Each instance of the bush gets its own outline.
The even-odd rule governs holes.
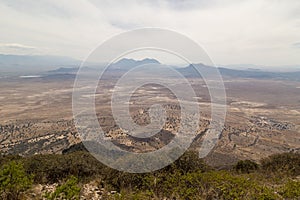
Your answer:
[[[256,163],[250,160],[240,160],[234,167],[234,169],[238,172],[244,173],[248,173],[256,171],[259,167],[260,166]]]
[[[144,184],[144,180],[147,175],[148,174],[133,174],[125,172],[121,172],[113,169],[107,168],[103,170],[105,172],[103,176],[101,176],[103,181],[105,182],[108,187],[111,187],[111,189],[116,190],[120,193],[121,189],[126,188],[131,190],[142,189]]]
[[[198,173],[192,173],[185,176],[181,178],[180,185],[178,192],[178,197],[185,199],[193,199],[197,198],[204,199],[277,199],[278,197],[270,188],[266,187],[252,179],[246,176],[234,175],[228,172],[224,171],[210,171],[212,172]]]
[[[168,170],[168,169],[174,172],[177,171],[178,171],[182,174],[184,174],[192,172],[200,171],[202,172],[207,171],[210,169],[200,157],[199,159],[199,156],[197,152],[193,151],[186,151],[182,156],[169,166],[166,167],[167,172]]]
[[[180,158],[170,165],[164,168],[149,174],[135,174],[117,171],[117,170],[109,168],[104,168],[103,170],[104,172],[102,177],[104,181],[108,184],[114,189],[120,192],[122,188],[135,189],[146,189],[153,186],[154,181],[159,188],[159,183],[166,180],[167,177],[176,174],[177,177],[179,177],[183,174],[194,172],[203,172],[208,170],[209,168],[202,159],[200,159],[197,153],[192,151],[186,151]]]
[[[267,171],[268,171],[268,173],[278,172],[289,175],[293,175],[295,176],[300,175],[300,154],[298,153],[284,153],[282,154],[278,154],[272,155],[267,158],[261,160],[261,166],[262,170]]]
[[[300,182],[298,181],[289,180],[281,189],[280,194],[285,198],[295,199],[299,199],[300,197]]]
[[[37,155],[27,158],[23,159],[25,169],[29,173],[35,173],[35,183],[56,183],[69,177],[73,175],[74,176],[78,177],[81,181],[86,180],[92,178],[96,175],[102,174],[103,172],[104,165],[102,164],[91,155],[87,152],[75,152],[70,154],[62,155]]]
[[[18,174],[18,183],[26,185],[12,189],[20,191],[15,193],[17,199],[32,183],[32,177],[26,174],[34,174],[36,183],[58,183],[67,180],[56,188],[55,192],[46,195],[48,199],[62,198],[65,199],[78,199],[80,191],[78,183],[86,182],[90,180],[99,180],[100,188],[104,187],[106,191],[115,190],[119,193],[113,194],[104,193],[106,199],[112,199],[182,199],[268,199],[291,198],[299,198],[299,194],[300,182],[290,180],[295,178],[293,176],[299,174],[299,154],[279,154],[263,159],[261,166],[254,162],[248,160],[240,161],[236,164],[233,171],[217,171],[207,166],[198,156],[197,152],[188,151],[172,164],[162,169],[151,173],[139,174],[132,174],[115,170],[103,165],[87,152],[76,151],[63,155],[36,155],[24,158],[11,156],[5,157],[1,156],[1,162],[6,164],[1,171],[0,181],[1,185],[2,198],[11,199],[15,198],[7,195],[9,193],[7,181],[8,174]],[[283,178],[278,174],[272,172],[284,172],[287,176]],[[16,186],[19,184],[11,184],[10,185]],[[3,191],[6,187],[6,193]],[[241,172],[245,174],[235,172]]]
[[[231,174],[230,172],[224,171],[215,171],[201,172],[197,172],[188,173],[183,175],[179,172],[171,174],[165,174],[164,176],[150,175],[144,178],[144,186],[141,190],[149,194],[158,199],[162,199],[166,198],[171,199],[183,199],[187,200],[192,199],[277,199],[280,197],[274,193],[274,190],[257,181],[249,176]]]
[[[0,189],[2,196],[3,199],[8,199],[10,200],[19,199],[20,195],[32,186],[33,180],[33,176],[29,175],[27,175],[24,169],[22,164],[15,161],[11,161],[3,166],[0,172]]]
[[[58,186],[54,192],[49,194],[48,192],[45,196],[45,197],[50,200],[59,199],[64,199],[68,200],[79,199],[79,195],[81,190],[79,186],[78,188],[78,180],[76,177],[72,176],[65,182],[65,183],[59,186]]]
[[[15,161],[20,160],[22,157],[18,155],[0,155],[0,166],[1,166],[5,164],[9,163],[9,162],[14,160]]]

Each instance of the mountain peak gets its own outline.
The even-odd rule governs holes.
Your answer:
[[[124,58],[114,63],[113,65],[123,67],[127,67],[131,66],[130,67],[146,64],[160,64],[160,62],[155,59],[151,58],[146,58],[142,60],[137,60],[129,58]]]
[[[147,63],[159,64],[161,63],[157,60],[152,58],[145,58],[145,59],[137,61],[138,62],[145,63],[149,64]]]

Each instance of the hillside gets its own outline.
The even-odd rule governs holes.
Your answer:
[[[298,199],[300,196],[300,155],[291,153],[279,154],[262,159],[259,164],[248,160],[240,161],[227,170],[217,170],[209,166],[193,152],[187,152],[179,159],[171,165],[155,172],[144,174],[131,174],[110,169],[99,162],[86,152],[78,151],[74,151],[69,153],[61,155],[37,155],[28,157],[12,156],[1,156],[0,159],[1,166],[0,171],[1,176],[0,183],[1,199],[39,199],[43,198],[48,199],[163,199],[182,199],[186,200],[193,199]],[[8,177],[13,174],[16,179],[13,186],[9,187],[5,181],[14,181]]]

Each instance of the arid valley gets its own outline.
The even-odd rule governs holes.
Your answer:
[[[262,78],[250,77],[241,78],[224,75],[223,78],[226,91],[227,111],[225,125],[215,149],[204,159],[214,166],[223,167],[229,165],[241,159],[249,159],[257,161],[262,158],[275,153],[290,152],[299,152],[300,148],[300,101],[299,97],[300,89],[300,81],[271,78]],[[38,153],[47,154],[52,153],[59,154],[64,150],[81,141],[73,121],[72,108],[72,94],[75,77],[75,72],[62,72],[58,70],[50,73],[46,72],[41,77],[19,76],[4,77],[0,79],[1,94],[0,101],[0,148],[2,153],[7,154],[33,155]],[[166,107],[170,116],[176,120],[169,120],[164,126],[164,131],[168,131],[168,133],[157,135],[152,138],[143,140],[130,137],[117,127],[111,115],[110,104],[111,95],[114,84],[114,76],[103,81],[101,90],[97,90],[96,105],[99,122],[104,129],[107,137],[122,145],[122,148],[133,151],[152,151],[161,147],[169,142],[179,122],[178,118],[180,107],[173,94],[161,87],[147,86],[137,91],[130,101],[135,102],[130,106],[131,114],[135,122],[142,125],[149,123],[149,116],[146,111],[152,104],[160,103]],[[202,135],[207,132],[210,121],[210,101],[205,82],[200,78],[188,78],[197,94],[201,117],[197,134],[191,148],[200,148]],[[169,79],[175,84],[176,80]]]

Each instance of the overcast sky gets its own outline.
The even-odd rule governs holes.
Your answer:
[[[114,35],[128,30],[145,27],[158,27],[170,29],[186,35],[204,47],[214,62],[220,64],[237,64],[278,65],[300,65],[300,0],[233,0],[229,1],[217,0],[191,0],[181,1],[177,0],[161,1],[151,0],[147,1],[121,0],[41,0],[0,0],[0,53],[9,54],[37,54],[70,56],[79,59],[83,59],[99,44]]]

